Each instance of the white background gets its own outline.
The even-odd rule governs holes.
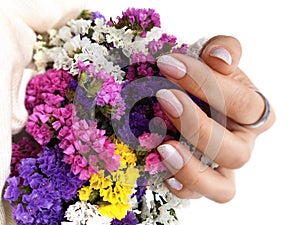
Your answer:
[[[258,137],[251,161],[237,172],[236,178],[237,186],[237,195],[231,202],[224,204],[218,204],[206,199],[194,200],[189,208],[180,211],[181,224],[197,225],[202,224],[248,225],[259,224],[300,224],[299,212],[300,208],[300,186],[299,177],[300,169],[298,165],[300,160],[299,104],[300,90],[299,76],[300,64],[300,11],[296,0],[252,0],[248,1],[230,0],[202,0],[198,1],[186,0],[182,1],[156,0],[90,0],[87,7],[101,11],[107,18],[119,15],[129,7],[146,7],[154,8],[161,16],[162,27],[172,34],[191,44],[202,36],[212,36],[218,34],[233,35],[239,39],[243,47],[243,54],[240,66],[268,98],[274,107],[277,115],[277,121],[272,129]]]

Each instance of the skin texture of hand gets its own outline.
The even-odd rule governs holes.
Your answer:
[[[246,75],[238,66],[241,55],[241,45],[235,38],[226,36],[216,36],[208,41],[200,54],[203,62],[185,55],[175,54],[161,57],[158,61],[158,65],[162,73],[172,81],[188,92],[199,98],[208,104],[212,113],[210,118],[192,101],[188,95],[178,90],[160,90],[156,95],[164,111],[183,136],[200,151],[220,165],[216,170],[204,165],[183,145],[175,141],[169,141],[157,149],[164,159],[165,164],[174,175],[167,183],[171,191],[180,198],[197,198],[203,196],[218,202],[226,202],[232,199],[235,193],[235,186],[233,170],[241,167],[249,160],[257,136],[271,127],[275,120],[275,115],[272,107],[267,122],[259,128],[252,128],[246,124],[252,124],[258,121],[264,112],[265,106],[263,99],[256,91],[255,87]]]

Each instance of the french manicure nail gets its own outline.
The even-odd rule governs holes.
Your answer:
[[[181,116],[183,112],[183,107],[182,105],[175,95],[169,90],[165,89],[160,89],[156,94],[156,96],[158,100],[161,105],[169,114],[175,118],[177,118]]]
[[[169,166],[176,170],[180,170],[183,166],[184,164],[183,159],[181,156],[173,146],[169,144],[164,144],[157,147],[157,149],[158,151],[164,160],[164,162],[168,168]]]
[[[171,179],[167,179],[166,181],[169,186],[174,189],[178,191],[180,191],[183,187],[183,186],[179,181],[174,178],[169,178]]]
[[[184,77],[186,73],[186,67],[183,63],[171,56],[167,55],[162,55],[164,56],[159,57],[157,61],[157,65],[162,71],[167,73],[167,75],[175,79],[180,79]]]
[[[210,56],[217,58],[225,62],[226,64],[231,65],[232,61],[232,59],[231,55],[228,50],[225,50],[227,49],[221,47],[217,47],[217,48],[212,49],[210,53]]]

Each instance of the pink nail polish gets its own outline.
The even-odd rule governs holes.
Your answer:
[[[182,157],[181,156],[173,146],[168,144],[163,144],[165,145],[160,145],[157,149],[160,154],[164,160],[164,164],[168,167],[170,167],[176,170],[180,170],[184,165],[184,162]]]
[[[156,94],[156,96],[158,100],[161,105],[167,112],[168,113],[175,118],[177,118],[181,116],[183,112],[183,107],[182,105],[175,95],[169,90],[165,89],[160,89]]]
[[[232,61],[232,59],[231,55],[228,50],[225,50],[227,49],[221,47],[217,47],[217,48],[212,49],[209,55],[213,57],[217,58],[225,62],[226,64],[231,65]]]
[[[167,55],[162,55],[164,56],[159,57],[157,61],[157,65],[162,71],[167,73],[167,75],[175,79],[180,79],[184,77],[186,73],[186,68],[184,64],[178,60],[171,56]]]
[[[169,186],[174,189],[178,191],[180,191],[183,187],[183,186],[179,181],[174,178],[169,178],[171,179],[167,179],[166,181]]]

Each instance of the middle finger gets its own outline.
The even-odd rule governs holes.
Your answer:
[[[251,146],[240,137],[231,132],[206,115],[186,94],[178,90],[165,90],[165,89],[157,92],[156,96],[164,111],[168,116],[171,121],[184,137],[186,139],[200,151],[223,167],[232,169],[239,168],[247,162],[251,153]]]

